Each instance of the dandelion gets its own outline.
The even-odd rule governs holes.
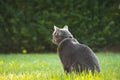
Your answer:
[[[23,48],[22,53],[27,53],[27,51],[28,50],[24,49]]]

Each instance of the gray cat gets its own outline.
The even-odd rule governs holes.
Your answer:
[[[63,26],[65,27],[61,29],[55,26],[54,27],[54,31],[52,35],[53,35],[53,43],[57,44],[58,46],[57,51],[59,55],[61,61],[63,65],[64,71],[68,73],[73,71],[78,72],[86,71],[87,73],[90,69],[91,70],[93,74],[95,71],[100,72],[100,69],[97,58],[93,51],[87,46],[83,44],[80,44],[73,36],[69,31],[68,28],[67,24],[66,26]]]

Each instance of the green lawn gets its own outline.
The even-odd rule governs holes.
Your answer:
[[[57,54],[6,54],[0,54],[0,80],[120,80],[120,54],[106,53],[101,53],[97,54],[101,68],[101,73],[99,74],[96,73],[93,77],[91,73],[87,74],[87,75],[83,73],[79,74],[72,73],[70,74],[64,74],[61,63],[60,62],[59,58]]]

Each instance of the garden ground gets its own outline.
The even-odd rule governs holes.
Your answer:
[[[101,69],[101,70],[100,74],[96,73],[93,77],[91,73],[90,73],[86,75],[84,72],[80,74],[70,73],[72,74],[65,74],[63,71],[62,66],[60,62],[59,58],[57,54],[49,54],[46,53],[42,54],[0,54],[0,80],[119,80],[120,78],[120,54],[108,53],[97,53],[97,57],[98,56]]]

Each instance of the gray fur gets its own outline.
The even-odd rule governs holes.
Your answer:
[[[94,73],[95,70],[99,72],[100,72],[100,68],[98,62],[98,60],[94,52],[87,46],[83,44],[80,44],[74,37],[73,39],[73,35],[69,32],[67,24],[65,27],[61,29],[55,26],[54,25],[53,39],[53,43],[57,44],[58,46],[57,51],[59,55],[61,61],[63,65],[64,71],[67,72],[75,71],[76,72],[80,72],[84,71],[88,72],[88,70],[90,70]]]

